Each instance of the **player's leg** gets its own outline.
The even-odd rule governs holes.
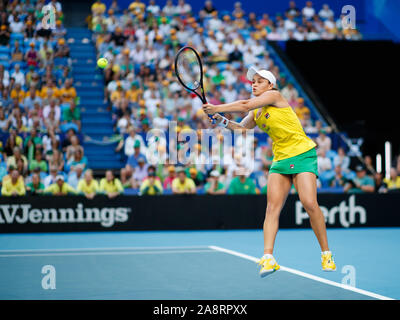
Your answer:
[[[280,268],[275,259],[272,255],[276,236],[279,226],[279,219],[280,213],[292,185],[292,180],[290,175],[284,175],[277,173],[270,173],[268,178],[267,199],[267,206],[263,229],[264,233],[264,254],[259,263],[260,267],[260,276],[263,277],[279,269]]]
[[[265,218],[263,227],[264,233],[264,254],[272,254],[274,246],[276,235],[278,231],[279,225],[279,218],[281,210],[286,200],[288,194],[290,190],[292,183],[292,179],[290,175],[286,175],[275,173],[270,173],[268,177],[267,198],[267,205]]]
[[[325,220],[325,218],[321,210],[317,201],[317,191],[316,174],[309,172],[302,172],[294,175],[293,180],[294,185],[298,193],[300,200],[310,219],[311,226],[317,238],[323,254],[323,259],[327,260],[323,264],[324,270],[334,270],[336,267],[330,253],[328,244]]]

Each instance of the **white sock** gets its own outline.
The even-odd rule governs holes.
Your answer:
[[[322,254],[320,255],[324,255],[330,253],[331,255],[331,251],[324,251],[320,253]]]
[[[264,254],[263,257],[265,259],[273,259],[274,258],[272,254]]]

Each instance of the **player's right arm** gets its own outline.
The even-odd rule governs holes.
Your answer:
[[[229,120],[229,122],[226,128],[233,130],[238,130],[236,129],[242,130],[253,129],[256,125],[253,112],[249,112],[246,117],[244,117],[240,123],[238,123],[234,121]],[[215,114],[211,117],[214,118],[216,123],[219,124],[223,119],[223,117],[219,114]],[[211,123],[211,118],[210,121]]]

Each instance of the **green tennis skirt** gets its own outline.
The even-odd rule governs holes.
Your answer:
[[[313,172],[318,178],[317,152],[315,148],[310,149],[310,150],[296,156],[278,161],[273,161],[269,172],[271,173],[273,172],[281,174],[295,174],[303,172]]]

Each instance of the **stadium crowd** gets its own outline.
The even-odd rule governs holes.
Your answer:
[[[271,142],[243,136],[234,143],[252,152],[255,167],[252,172],[245,171],[244,159],[231,153],[229,164],[208,163],[201,144],[196,144],[194,156],[184,166],[168,163],[166,139],[154,139],[151,152],[153,158],[164,161],[151,161],[149,154],[150,144],[145,139],[146,133],[153,129],[167,130],[171,121],[175,121],[177,134],[194,130],[200,135],[202,130],[211,126],[201,108],[201,101],[181,88],[174,78],[173,61],[177,49],[184,44],[192,45],[198,49],[205,63],[205,89],[210,102],[216,104],[250,97],[250,85],[243,74],[249,65],[263,66],[277,75],[278,87],[294,109],[308,134],[314,134],[318,147],[319,187],[335,187],[348,192],[385,192],[389,189],[400,188],[400,159],[393,165],[390,180],[373,170],[371,158],[366,157],[367,166],[351,169],[349,157],[343,148],[332,150],[329,127],[324,127],[319,119],[314,119],[295,86],[279,68],[267,50],[267,40],[361,39],[359,31],[342,29],[340,20],[327,5],[317,11],[310,1],[300,10],[292,0],[283,15],[270,16],[244,12],[239,2],[235,3],[233,11],[220,11],[208,0],[200,12],[193,14],[190,5],[181,0],[176,4],[169,0],[162,6],[154,0],[150,0],[147,6],[139,0],[133,1],[128,8],[121,9],[116,0],[108,8],[99,0],[93,3],[88,21],[100,57],[104,57],[110,62],[104,71],[105,85],[105,103],[109,104],[116,132],[122,138],[115,150],[125,156],[126,164],[120,171],[120,179],[109,169],[99,182],[94,177],[82,146],[79,98],[74,87],[68,43],[61,4],[55,0],[50,1],[56,9],[56,28],[47,30],[42,24],[44,0],[0,1],[0,117],[1,141],[0,168],[1,194],[5,196],[32,194],[84,194],[88,199],[99,193],[114,197],[129,189],[136,189],[143,195],[174,193],[245,194],[265,193],[269,168],[273,158]],[[244,114],[233,114],[230,119],[239,120]],[[223,139],[222,131],[218,131],[218,139]],[[184,145],[177,142],[178,151]]]

